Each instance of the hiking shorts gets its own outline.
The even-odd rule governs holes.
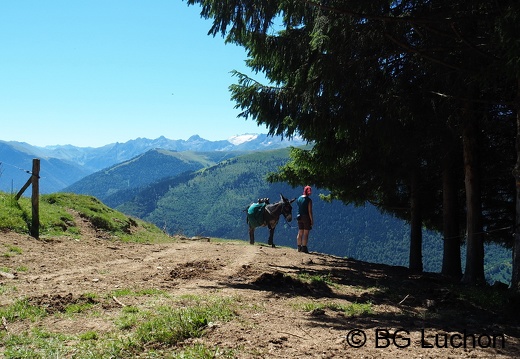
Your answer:
[[[300,217],[298,219],[298,229],[301,230],[311,230],[312,228],[310,218],[308,215],[300,215]]]

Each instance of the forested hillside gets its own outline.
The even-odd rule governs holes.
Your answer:
[[[179,176],[168,178],[136,191],[119,192],[119,198],[132,198],[115,208],[151,222],[170,233],[191,236],[197,235],[248,240],[245,208],[260,197],[269,197],[272,202],[279,200],[280,193],[289,198],[297,198],[301,193],[301,189],[280,183],[271,184],[266,181],[267,174],[287,162],[289,149],[258,152],[233,158],[194,173],[185,173]],[[338,201],[327,202],[319,198],[319,194],[327,194],[324,190],[316,189],[313,194],[315,217],[315,225],[311,234],[310,250],[379,263],[408,266],[410,226],[403,221],[381,213],[372,205],[361,207],[347,206]],[[489,281],[509,281],[511,272],[511,256],[509,251],[497,246],[486,248],[486,266]],[[425,271],[440,272],[442,255],[442,239],[440,234],[424,230],[423,252]],[[294,247],[297,230],[295,222],[287,223],[281,218],[274,237],[275,244]],[[266,243],[269,231],[265,227],[256,230],[257,241]]]
[[[237,155],[242,152],[193,152],[189,151],[181,152],[159,149],[155,149],[146,152],[127,161],[117,164],[106,169],[92,174],[64,189],[65,192],[93,195],[110,206],[117,206],[126,198],[123,193],[134,193],[135,188],[140,188],[164,178],[176,176],[184,172],[190,172],[214,165],[218,162]]]

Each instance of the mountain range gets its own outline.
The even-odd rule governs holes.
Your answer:
[[[39,147],[22,142],[8,141],[0,141],[0,191],[17,193],[30,177],[33,158],[39,158],[41,170],[40,175],[40,193],[47,193],[57,192],[91,174],[140,155],[152,149],[162,149],[172,151],[216,152],[216,157],[225,158],[227,153],[272,149],[303,145],[305,142],[299,138],[287,139],[260,134],[244,134],[231,137],[225,140],[212,141],[204,139],[197,135],[192,136],[187,140],[171,140],[162,136],[156,139],[139,138],[122,143],[117,142],[100,147],[80,147],[69,145],[62,145]]]

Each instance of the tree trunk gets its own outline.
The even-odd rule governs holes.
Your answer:
[[[419,272],[423,272],[422,251],[422,218],[418,177],[416,172],[412,173],[411,190],[411,224],[410,243],[409,264],[409,268],[414,271]]]
[[[517,132],[516,143],[517,161],[513,172],[516,183],[516,210],[513,252],[512,267],[512,272],[511,289],[516,292],[520,292],[520,77],[518,80],[517,96],[515,105],[516,113],[516,118]]]
[[[444,235],[443,251],[442,274],[456,280],[460,280],[462,276],[461,263],[461,252],[460,248],[461,244],[459,225],[457,186],[452,157],[452,151],[447,151],[443,161],[443,237]]]
[[[477,119],[474,114],[470,101],[466,102],[463,114],[463,143],[465,179],[466,203],[467,250],[465,272],[461,282],[468,284],[482,284],[485,282],[484,271],[484,255],[482,225],[482,214],[480,181],[478,147],[478,132]]]

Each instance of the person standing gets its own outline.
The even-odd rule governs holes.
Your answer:
[[[297,216],[298,225],[297,246],[299,252],[309,253],[308,250],[308,241],[309,233],[312,228],[313,224],[313,219],[312,200],[310,197],[312,190],[310,186],[305,186],[303,193],[297,200],[297,209],[298,207]]]

